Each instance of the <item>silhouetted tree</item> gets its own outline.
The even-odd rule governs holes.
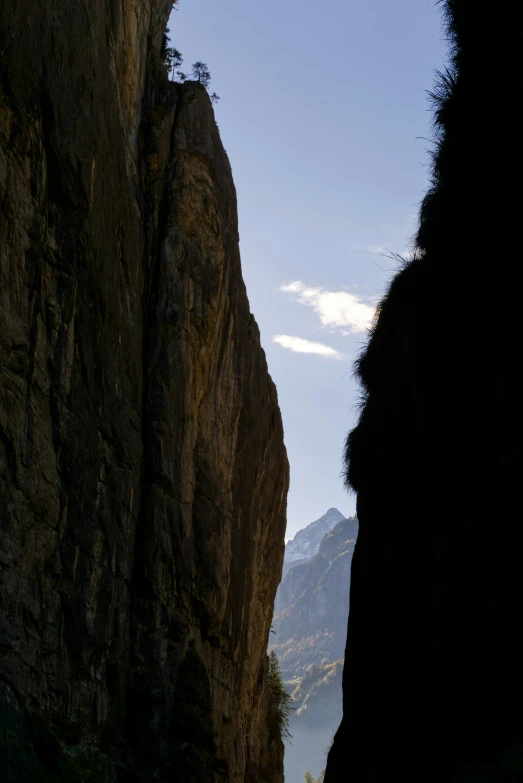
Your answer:
[[[169,32],[171,31],[167,27],[162,40],[161,54],[162,61],[168,72],[173,74],[173,79],[175,69],[180,67],[183,61],[183,57],[177,48],[169,46],[170,42]]]
[[[162,41],[160,54],[162,63],[174,80],[175,72],[179,81],[183,83],[190,78],[195,81],[201,84],[207,89],[210,87],[211,75],[207,64],[201,61],[195,62],[192,67],[192,72],[190,76],[179,69],[183,61],[183,56],[177,48],[170,46],[171,40],[169,34],[171,30],[167,27],[163,36]],[[215,91],[209,96],[213,105],[221,99]],[[173,1],[173,9],[178,5],[178,0]]]
[[[169,32],[170,34],[170,29],[167,27],[163,35],[160,54],[163,62],[165,62],[170,41]]]
[[[292,710],[291,703],[291,698],[285,688],[282,678],[280,665],[276,653],[272,651],[269,657],[269,672],[268,676],[269,694],[269,719],[273,721],[278,725],[282,739],[290,739],[292,736],[289,730],[289,721]]]
[[[198,61],[192,65],[192,79],[199,82],[206,88],[208,88],[210,84],[211,78],[210,72],[206,64],[200,61]]]
[[[173,72],[173,80],[174,78],[174,72],[176,68],[179,68],[183,61],[183,58],[180,52],[175,48],[170,48],[169,53],[168,70]]]

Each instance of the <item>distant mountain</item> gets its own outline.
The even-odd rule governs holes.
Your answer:
[[[330,532],[335,525],[345,518],[336,508],[331,508],[320,518],[299,531],[286,545],[283,569],[283,577],[287,574],[290,569],[297,565],[311,560],[317,553],[321,543],[325,535]]]
[[[324,659],[331,663],[344,655],[349,597],[350,573],[352,556],[357,535],[358,523],[355,517],[347,519],[343,518],[324,536],[314,557],[299,563],[289,570],[280,585],[276,596],[273,628],[275,635],[270,639],[280,661],[284,678],[290,681],[302,677],[306,669],[313,663],[318,664]],[[295,540],[318,524],[319,520],[295,536]],[[329,511],[331,520],[334,515]]]
[[[292,550],[290,554],[316,552],[309,558],[303,557],[291,563],[279,587],[276,598],[271,649],[275,650],[280,662],[287,689],[292,694],[295,710],[291,717],[292,744],[287,745],[285,751],[285,783],[303,783],[304,773],[307,768],[317,776],[325,765],[325,753],[342,716],[342,697],[341,684],[348,612],[351,563],[358,530],[357,518],[344,519],[336,509],[331,509],[324,517],[298,533],[292,543],[304,544],[306,540],[310,546]],[[316,545],[315,537],[322,525],[329,526],[337,514],[339,518]]]

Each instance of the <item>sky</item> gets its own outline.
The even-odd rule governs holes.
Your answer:
[[[356,421],[359,390],[353,375],[353,361],[365,344],[374,310],[398,266],[387,254],[409,252],[416,229],[418,209],[428,183],[431,116],[427,93],[447,57],[436,0],[281,0],[273,4],[241,0],[180,0],[179,10],[173,11],[169,25],[172,42],[184,55],[184,72],[198,59],[208,64],[212,78],[210,89],[221,97],[214,111],[232,167],[238,198],[242,266],[252,312],[258,322],[270,372],[278,388],[291,474],[286,539],[334,506],[347,516],[355,513],[356,498],[343,487],[342,456],[345,438]]]

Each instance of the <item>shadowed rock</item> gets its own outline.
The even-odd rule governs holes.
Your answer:
[[[0,772],[1,780],[185,781],[262,781],[281,749],[268,747],[266,650],[273,602],[283,560],[288,471],[279,408],[241,276],[234,183],[206,91],[196,84],[170,85],[160,66],[160,46],[171,4],[165,0],[111,0],[106,4],[54,1],[28,8],[16,0],[4,0],[0,9]],[[280,757],[269,781],[283,780]]]
[[[382,306],[368,346],[358,365],[365,400],[359,424],[349,437],[347,452],[348,482],[358,493],[359,536],[353,560],[350,613],[344,675],[344,717],[328,760],[326,782],[375,783],[391,780],[482,783],[523,780],[523,644],[518,622],[523,604],[522,542],[523,340],[520,301],[523,279],[517,239],[509,239],[521,223],[523,151],[515,135],[516,113],[523,89],[521,57],[523,14],[522,4],[505,0],[491,7],[450,0],[444,3],[453,63],[434,89],[436,145],[431,188],[422,206],[416,258],[395,277]]]

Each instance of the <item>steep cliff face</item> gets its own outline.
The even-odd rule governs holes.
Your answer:
[[[516,113],[523,87],[521,57],[523,10],[521,4],[504,0],[488,9],[480,5],[450,0],[443,2],[452,50],[451,68],[440,80],[434,94],[437,138],[432,187],[422,206],[417,256],[393,281],[358,369],[365,396],[361,420],[348,439],[348,481],[358,493],[359,536],[353,560],[349,625],[344,676],[344,717],[328,761],[326,782],[377,783],[385,780],[482,782],[523,779],[523,644],[517,621],[523,604],[522,540],[523,340],[520,302],[523,274],[517,254],[503,245],[521,220],[522,145],[515,139]],[[485,60],[485,41],[489,42],[488,65]]]
[[[324,538],[315,557],[306,563],[297,565],[288,572],[279,587],[275,603],[275,614],[272,625],[275,635],[271,635],[271,641],[280,661],[284,678],[289,680],[303,675],[306,669],[312,664],[319,664],[325,657],[330,662],[341,658],[344,652],[346,632],[346,621],[349,604],[349,590],[352,558],[359,525],[354,517],[340,521]]]
[[[104,5],[56,0],[28,10],[14,0],[5,0],[0,10],[0,590],[0,766],[3,780],[87,780],[282,781],[277,744],[270,751],[267,722],[266,651],[274,596],[282,569],[288,470],[278,404],[241,277],[234,184],[206,92],[198,84],[169,85],[159,65],[159,50],[171,3],[165,0],[112,0]]]
[[[343,515],[336,508],[331,508],[321,517],[297,532],[293,539],[287,542],[285,549],[285,554],[283,568],[283,577],[287,574],[291,568],[295,568],[297,565],[306,563],[312,559],[317,553],[324,538],[338,523],[344,519]]]
[[[273,629],[270,640],[281,664],[282,672],[293,701],[294,710],[289,721],[292,740],[285,749],[285,783],[303,783],[306,770],[318,774],[325,766],[325,756],[341,718],[341,685],[349,600],[351,562],[358,530],[356,518],[342,519],[323,539],[315,556],[310,560],[295,566],[284,577],[277,591]]]

